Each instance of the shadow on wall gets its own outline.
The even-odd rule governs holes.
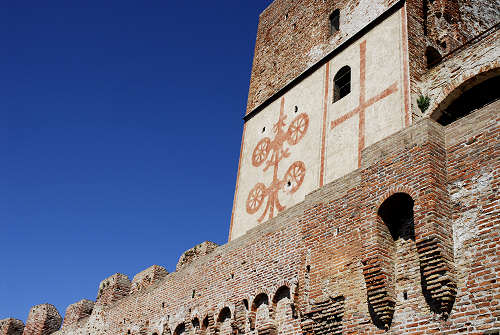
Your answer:
[[[500,67],[496,69],[482,73],[466,81],[459,86],[444,100],[440,104],[436,110],[431,114],[431,118],[444,126],[448,125],[480,108],[481,108],[499,99],[500,95]]]

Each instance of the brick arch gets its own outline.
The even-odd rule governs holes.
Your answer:
[[[296,293],[297,285],[298,281],[296,277],[290,280],[288,279],[282,279],[280,280],[274,285],[270,289],[268,293],[269,298],[274,298],[274,297],[276,293],[281,287],[286,286],[290,289],[290,294],[293,295]]]
[[[452,81],[439,93],[438,100],[433,102],[431,100],[431,106],[425,114],[434,120],[436,120],[441,116],[443,111],[448,107],[466,91],[476,86],[489,79],[500,76],[500,65],[493,63],[479,69],[478,71],[463,77],[460,77]],[[433,96],[430,96],[431,99],[437,99]]]
[[[214,327],[215,325],[215,314],[211,311],[207,311],[200,319],[200,327],[202,334],[208,334],[210,327]]]
[[[375,215],[377,215],[377,212],[380,207],[386,200],[392,196],[397,193],[405,193],[409,195],[415,202],[416,203],[419,196],[417,192],[412,188],[407,186],[398,186],[392,188],[386,192],[381,196],[377,202],[375,207],[377,211],[375,211]]]
[[[368,308],[374,325],[381,329],[388,330],[391,326],[396,304],[393,263],[395,255],[392,248],[396,246],[392,242],[391,232],[389,227],[379,215],[379,210],[388,199],[398,194],[404,194],[412,199],[414,211],[418,206],[419,198],[419,193],[409,186],[404,185],[392,187],[380,196],[376,202],[366,205],[369,210],[367,214],[366,231],[370,231],[365,238],[366,240],[364,244],[365,252],[365,256],[362,260],[363,275],[366,283]],[[413,222],[413,228],[416,228],[417,222]]]
[[[215,334],[220,334],[221,332],[221,328],[226,320],[229,319],[229,320],[233,320],[234,316],[234,312],[229,306],[225,306],[216,314],[215,325]]]
[[[186,331],[186,326],[184,321],[182,321],[176,326],[174,331],[173,334],[174,335],[179,335],[184,333],[185,335]]]
[[[257,312],[258,306],[259,308],[261,304],[257,305],[259,303],[260,299],[265,299],[267,300],[267,304],[269,311],[269,315],[273,314],[272,313],[272,309],[271,305],[272,303],[270,299],[270,294],[265,290],[260,290],[254,297],[251,301],[251,302],[249,306],[249,310],[250,328],[253,330],[256,326]]]
[[[223,319],[223,318],[227,318],[227,314],[229,318],[233,318],[232,317],[234,313],[230,308],[231,307],[225,306],[217,313],[217,323],[221,323],[227,319]]]

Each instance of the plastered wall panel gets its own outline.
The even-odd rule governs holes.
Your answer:
[[[327,156],[326,163],[328,167],[326,171],[326,180],[334,180],[358,168],[358,163],[355,154],[357,152],[359,131],[358,129],[359,121],[359,116],[355,114],[355,116],[347,120],[335,128],[335,132],[329,135],[328,139]]]
[[[284,209],[304,200],[305,195],[317,188],[319,175],[322,121],[323,112],[324,68],[313,73],[294,88],[272,103],[247,122],[241,160],[240,174],[233,221],[232,238],[242,235],[249,229],[275,216]]]
[[[361,151],[367,146],[380,140],[403,128],[404,124],[403,55],[402,29],[404,17],[399,9],[366,34],[344,49],[307,77],[266,106],[246,123],[239,178],[234,208],[231,239],[241,236],[249,229],[274,217],[283,210],[304,200],[305,195],[324,185],[359,168]],[[335,74],[346,65],[351,68],[351,92],[340,100],[334,101]]]
[[[358,168],[360,153],[364,148],[390,135],[404,127],[404,96],[403,83],[404,79],[403,62],[404,53],[402,39],[402,12],[398,11],[334,58],[331,63],[332,87],[335,75],[343,66],[347,65],[351,67],[351,93],[337,102],[333,102],[333,88],[330,92],[331,96],[328,111],[328,126],[329,130],[326,143],[326,183],[330,182]]]

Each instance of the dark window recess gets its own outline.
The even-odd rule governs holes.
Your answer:
[[[442,114],[436,121],[444,126],[448,125],[463,117],[468,115],[474,111],[498,100],[500,96],[498,89],[500,86],[500,75],[487,80],[476,86],[466,91],[452,103],[442,112]]]
[[[186,332],[185,324],[183,323],[182,323],[178,325],[174,332],[174,335],[184,335]]]
[[[333,34],[339,31],[340,25],[340,11],[338,8],[331,13],[329,18],[330,24],[330,33]]]
[[[339,100],[348,95],[351,91],[351,68],[348,66],[343,66],[337,73],[334,78],[334,102]]]
[[[203,328],[202,329],[206,330],[208,328],[209,324],[209,320],[208,316],[206,316],[203,321],[202,326]]]
[[[436,65],[441,62],[442,58],[442,57],[438,50],[431,46],[430,46],[428,47],[427,48],[425,54],[427,66],[429,68],[434,67],[432,66]]]
[[[198,318],[194,318],[192,321],[192,325],[194,329],[196,329],[200,328],[200,323]]]
[[[379,208],[378,214],[387,226],[394,241],[396,241],[401,238],[405,240],[411,240],[415,241],[414,220],[414,211],[413,213],[414,201],[407,193],[396,193],[385,200]]]
[[[219,323],[222,323],[229,319],[231,319],[231,312],[229,308],[227,307],[226,307],[222,309],[219,315],[218,320]]]

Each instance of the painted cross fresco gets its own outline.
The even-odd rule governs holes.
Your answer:
[[[281,190],[289,194],[295,193],[300,187],[304,180],[306,172],[306,167],[303,161],[296,161],[290,165],[283,178],[278,178],[278,170],[280,162],[291,155],[289,148],[286,148],[286,144],[293,146],[300,142],[307,132],[309,123],[309,118],[307,114],[303,113],[294,118],[285,132],[285,128],[287,124],[285,121],[287,117],[284,113],[284,98],[282,98],[279,119],[272,129],[275,135],[274,139],[266,137],[259,141],[254,150],[252,156],[252,162],[253,166],[258,167],[264,164],[263,171],[267,171],[269,168],[273,168],[273,180],[271,185],[267,186],[263,183],[257,183],[249,193],[246,203],[246,209],[249,214],[253,215],[258,211],[267,197],[267,203],[264,212],[257,220],[261,223],[269,212],[269,218],[273,218],[275,208],[280,212],[286,208],[279,202],[278,193]]]
[[[365,146],[365,112],[367,108],[379,101],[394,93],[398,90],[397,82],[395,82],[382,92],[375,96],[366,100],[366,41],[363,41],[360,45],[360,88],[359,105],[354,110],[331,122],[331,131],[340,124],[357,114],[359,114],[359,124],[358,147],[358,167],[361,167],[361,152]]]

